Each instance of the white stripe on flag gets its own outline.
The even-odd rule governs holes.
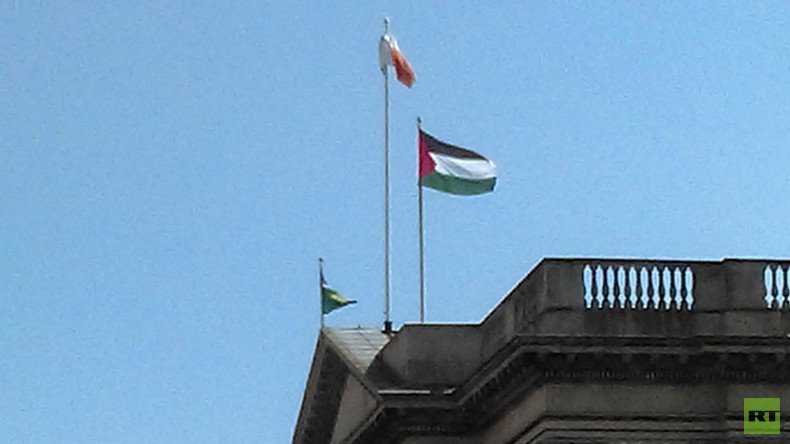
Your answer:
[[[471,180],[479,180],[488,179],[496,177],[496,167],[490,160],[476,159],[465,159],[453,157],[431,152],[429,154],[436,163],[436,172],[446,175]]]

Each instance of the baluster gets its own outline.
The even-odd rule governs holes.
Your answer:
[[[619,303],[619,308],[623,307],[620,300],[621,291],[620,290],[620,281],[619,276],[621,267],[617,266],[612,267],[614,273],[613,274],[614,281],[613,284],[613,305],[617,306]]]
[[[657,304],[654,298],[655,293],[654,284],[654,277],[655,267],[648,266],[648,291],[647,289],[648,296],[648,308],[658,309]]]
[[[782,293],[784,285],[784,277],[783,268],[781,264],[776,264],[775,272],[777,285],[776,286],[776,293],[774,305],[778,311],[781,307],[783,301],[783,297]]]
[[[628,279],[627,275],[630,269],[626,266],[621,267],[622,277],[621,281],[622,289],[621,293],[622,297],[622,303],[621,308],[629,308],[629,301],[626,295],[626,284]]]
[[[603,299],[602,304],[602,308],[609,308],[610,306],[609,297],[610,293],[608,272],[609,272],[610,267],[606,266],[603,269],[603,274],[602,281],[603,279],[602,290]]]
[[[591,304],[592,297],[591,296],[590,281],[589,277],[590,273],[590,268],[589,264],[585,264],[582,270],[582,277],[583,297],[585,309],[589,309]]]
[[[669,307],[670,309],[674,307],[675,309],[680,310],[680,306],[679,301],[676,300],[677,294],[677,289],[675,279],[676,281],[676,272],[678,269],[678,267],[669,267],[670,279],[670,286],[669,293],[670,297],[669,302]]]
[[[629,308],[634,310],[634,304],[631,298],[632,294],[631,283],[630,275],[633,270],[633,266],[629,266],[626,268],[625,281],[625,297]]]
[[[659,310],[665,310],[667,309],[665,297],[666,297],[665,276],[665,268],[662,264],[659,268],[659,286],[658,290],[659,296]]]

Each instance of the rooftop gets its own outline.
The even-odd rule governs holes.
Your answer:
[[[365,373],[379,352],[387,343],[389,338],[377,328],[368,328],[359,327],[355,328],[324,328],[323,333],[336,347],[338,351],[346,357],[351,364],[360,372]]]
[[[648,362],[642,367],[693,363],[706,372],[719,372],[722,380],[729,378],[781,379],[789,370],[786,357],[790,348],[790,260],[727,259],[720,261],[695,261],[608,259],[543,259],[480,323],[451,325],[407,324],[389,337],[376,329],[322,329],[300,418],[315,392],[307,393],[322,377],[325,387],[343,379],[340,374],[352,374],[380,405],[394,407],[408,398],[411,406],[417,396],[424,408],[461,409],[465,412],[480,412],[481,422],[492,407],[477,400],[494,398],[483,393],[503,393],[503,377],[528,370],[532,362],[553,362],[542,367],[558,374],[581,375],[606,367],[612,376],[624,370],[617,365]],[[754,373],[754,362],[769,362]],[[699,377],[681,370],[676,377]],[[324,390],[323,402],[327,409],[328,391]],[[296,437],[308,432],[297,427]],[[330,367],[338,371],[330,378]]]

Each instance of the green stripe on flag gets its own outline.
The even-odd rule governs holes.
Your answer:
[[[496,183],[496,178],[494,177],[488,179],[474,180],[466,179],[442,174],[434,172],[420,179],[421,185],[429,188],[448,193],[458,195],[474,195],[487,193],[493,191]]]

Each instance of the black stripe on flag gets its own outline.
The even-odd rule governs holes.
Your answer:
[[[428,146],[429,151],[435,153],[457,158],[476,159],[487,160],[485,157],[473,151],[449,144],[441,141],[430,135],[424,131],[420,130],[421,135],[424,139]]]

